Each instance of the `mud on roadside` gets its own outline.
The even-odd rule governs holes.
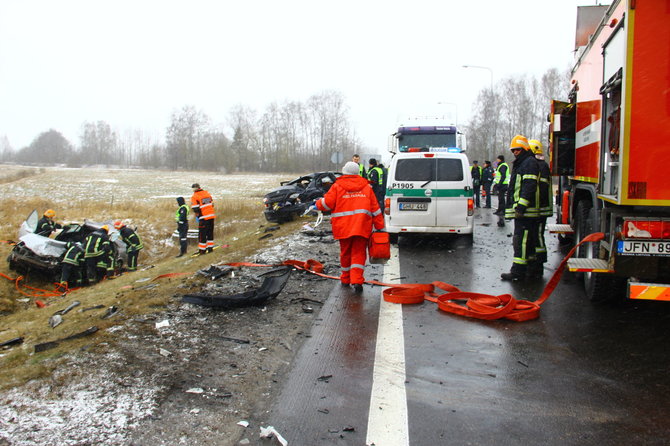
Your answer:
[[[241,427],[238,421],[261,417],[278,391],[293,357],[310,331],[311,326],[333,285],[332,281],[302,271],[294,271],[282,292],[265,306],[226,310],[215,310],[181,302],[181,295],[206,289],[223,294],[257,287],[262,269],[243,267],[231,278],[212,280],[202,276],[186,279],[178,286],[179,292],[171,297],[166,311],[136,317],[113,329],[114,342],[86,347],[68,354],[67,359],[50,378],[32,381],[21,387],[0,393],[0,445],[66,444],[71,445],[99,444],[120,445],[234,445],[244,438],[254,445],[258,438],[259,426]],[[257,263],[278,263],[286,259],[306,260],[313,257],[323,263],[327,273],[338,274],[338,246],[328,234],[308,235],[297,233],[278,240],[272,248],[257,254],[251,261]]]

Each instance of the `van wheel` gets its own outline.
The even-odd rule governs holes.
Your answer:
[[[398,245],[399,235],[398,233],[389,233],[389,240],[391,244]]]

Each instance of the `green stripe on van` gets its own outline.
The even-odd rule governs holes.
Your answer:
[[[453,189],[429,189],[433,192],[430,197],[473,197],[473,190]],[[426,197],[425,192],[426,189],[387,189],[386,196],[389,197],[392,195],[406,197]]]

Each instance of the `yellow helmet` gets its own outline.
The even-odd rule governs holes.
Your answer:
[[[104,225],[100,227],[102,228],[101,229],[105,230],[106,233],[107,231],[108,233],[109,229],[108,225]]]
[[[530,148],[531,151],[536,155],[542,155],[543,153],[543,148],[542,143],[538,140],[533,139],[528,141]]]
[[[45,211],[43,215],[48,218],[52,218],[55,217],[56,214],[54,210],[53,209],[49,209]]]
[[[510,143],[510,149],[520,148],[524,150],[530,150],[530,146],[529,145],[528,140],[525,136],[521,135],[517,135],[512,138],[512,139]]]

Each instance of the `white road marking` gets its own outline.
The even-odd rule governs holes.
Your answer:
[[[402,305],[387,302],[381,299],[372,388],[368,420],[366,444],[380,446],[409,446],[407,404],[405,382],[406,378],[405,369],[404,336],[402,314]],[[383,282],[392,283],[391,279],[399,277],[399,260],[397,246],[391,245],[391,257],[384,268]]]

